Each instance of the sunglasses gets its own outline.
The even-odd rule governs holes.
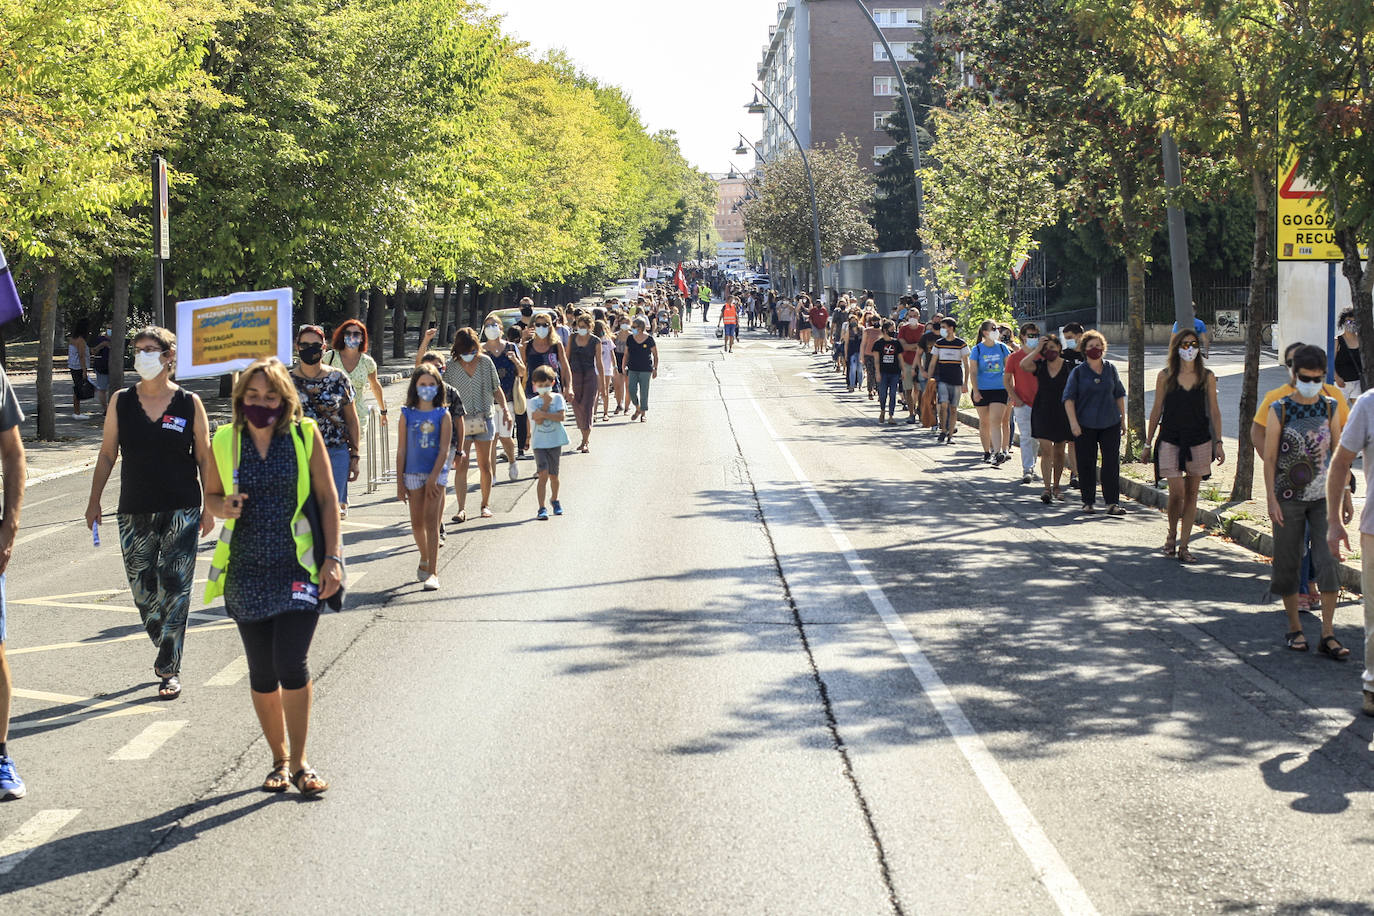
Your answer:
[[[1319,375],[1315,377],[1311,377],[1300,374],[1297,375],[1297,380],[1301,382],[1314,383],[1320,383],[1325,381],[1325,375]]]

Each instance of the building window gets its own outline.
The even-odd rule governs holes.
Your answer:
[[[898,94],[895,77],[889,76],[883,76],[879,77],[874,77],[873,83],[874,89],[874,96],[882,97],[893,96]]]
[[[896,113],[893,111],[878,111],[874,113],[874,131],[882,132],[887,130],[889,125],[889,119]]]
[[[897,61],[914,61],[916,57],[915,42],[898,42],[893,47],[894,52],[897,56]],[[881,42],[873,42],[874,61],[887,61],[888,57]]]
[[[875,20],[880,27],[891,28],[906,28],[919,27],[923,19],[923,8],[883,8],[872,11]]]
[[[892,145],[874,146],[874,166],[882,166],[882,160],[896,148]]]

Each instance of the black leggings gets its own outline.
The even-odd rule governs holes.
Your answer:
[[[529,439],[529,431],[528,412],[514,415],[514,423],[516,435],[517,446],[517,450],[522,452],[527,450]]]
[[[248,664],[251,689],[257,693],[273,693],[280,687],[289,690],[298,690],[307,686],[311,679],[308,664],[308,653],[319,616],[315,611],[292,611],[278,614],[262,621],[239,622],[237,626],[243,643]]]
[[[1095,503],[1098,480],[1098,450],[1101,449],[1101,485],[1105,503],[1109,506],[1119,503],[1119,488],[1121,428],[1118,424],[1104,429],[1082,428],[1082,435],[1075,440],[1075,450],[1083,503],[1090,506]]]

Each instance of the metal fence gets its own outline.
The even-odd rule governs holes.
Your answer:
[[[1231,281],[1195,284],[1193,292],[1195,314],[1210,326],[1217,324],[1219,312],[1239,312],[1239,324],[1246,325],[1250,319],[1250,285]],[[1129,290],[1123,276],[1101,278],[1098,285],[1100,324],[1127,324],[1129,311]],[[1146,279],[1145,324],[1172,324],[1175,319],[1175,302],[1170,277],[1163,275]],[[1270,277],[1266,308],[1259,318],[1266,325],[1277,320],[1277,279]]]
[[[382,418],[378,405],[372,403],[369,407],[369,420],[367,428],[367,446],[366,453],[367,475],[367,493],[374,493],[382,484],[395,481],[395,473],[392,467],[392,453],[390,447],[390,433],[389,426]]]
[[[890,315],[896,310],[899,297],[910,295],[926,296],[925,281],[920,271],[924,263],[924,255],[905,250],[843,257],[825,266],[822,277],[828,291],[834,296],[840,293],[870,291],[876,306],[883,315]]]

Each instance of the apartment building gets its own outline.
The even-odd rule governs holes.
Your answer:
[[[901,106],[900,90],[892,66],[871,25],[851,0],[779,0],[777,25],[772,26],[758,71],[758,81],[791,122],[804,148],[833,143],[842,135],[862,144],[862,164],[871,169],[891,149],[892,140],[883,127],[886,119]],[[933,0],[922,5],[893,6],[890,0],[865,0],[899,62],[914,60],[924,21],[940,6]],[[759,149],[765,160],[796,145],[777,113],[770,108],[764,116],[764,127]]]
[[[720,241],[730,243],[741,243],[746,240],[743,216],[740,207],[748,190],[748,178],[733,169],[727,173],[712,174],[718,189],[718,197],[713,226]]]

